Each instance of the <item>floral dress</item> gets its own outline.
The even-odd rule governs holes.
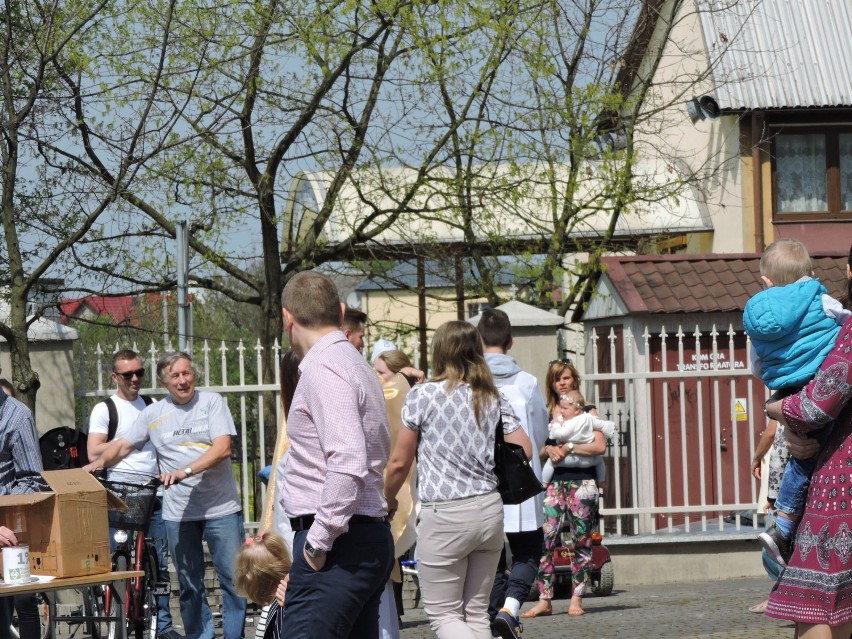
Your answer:
[[[852,325],[852,319],[844,324],[832,350],[826,358],[815,377],[802,391],[783,400],[783,413],[790,429],[800,435],[827,426],[834,420],[834,428],[819,455],[809,488],[804,514],[797,531],[793,556],[771,593],[766,615],[807,624],[826,624],[834,628],[852,620],[852,499],[852,401]]]
[[[789,456],[789,451],[786,444],[786,439],[784,435],[784,425],[778,422],[775,436],[771,447],[768,468],[768,483],[767,498],[774,501],[777,497],[783,475]]]

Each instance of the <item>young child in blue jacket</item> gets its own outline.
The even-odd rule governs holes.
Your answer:
[[[813,276],[812,263],[806,247],[797,240],[783,239],[772,243],[765,249],[760,262],[761,278],[767,288],[753,296],[746,304],[744,314],[744,327],[751,340],[752,371],[778,396],[788,395],[805,385],[816,373],[822,362],[833,346],[841,326],[850,316],[850,312],[828,294],[826,288]],[[806,460],[790,458],[784,471],[775,504],[776,512],[775,526],[760,534],[759,542],[779,564],[785,565],[792,552],[792,538],[803,511],[811,476],[817,456]],[[830,432],[829,427],[813,435],[822,444]]]

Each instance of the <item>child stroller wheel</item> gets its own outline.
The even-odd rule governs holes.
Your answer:
[[[614,568],[611,561],[608,561],[601,566],[600,578],[596,585],[594,583],[592,590],[595,595],[602,597],[611,595],[614,585]]]

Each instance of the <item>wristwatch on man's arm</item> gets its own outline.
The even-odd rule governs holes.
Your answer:
[[[307,555],[314,559],[318,559],[326,555],[326,551],[313,546],[306,540],[304,545],[304,549]]]

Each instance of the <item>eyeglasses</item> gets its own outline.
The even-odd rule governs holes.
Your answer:
[[[145,372],[144,368],[125,372],[112,371],[117,375],[121,376],[125,381],[131,381],[133,378],[135,376],[140,379],[144,378]]]

